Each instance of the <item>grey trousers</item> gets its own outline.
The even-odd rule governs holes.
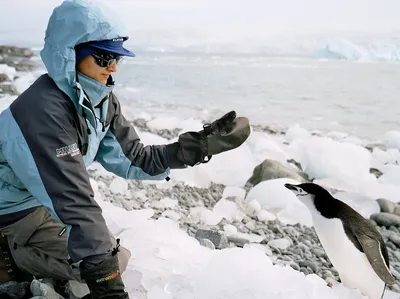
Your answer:
[[[0,228],[0,232],[7,236],[8,241],[13,258],[15,262],[20,269],[29,273],[37,278],[50,278],[62,280],[76,280],[82,282],[80,275],[78,263],[72,265],[68,262],[67,237],[67,233],[59,234],[64,230],[64,225],[54,220],[50,215],[46,208],[40,207],[17,222],[5,227]],[[120,251],[118,255],[121,273],[125,271],[130,257],[131,257],[130,251],[120,245]],[[114,239],[110,232],[110,236]]]

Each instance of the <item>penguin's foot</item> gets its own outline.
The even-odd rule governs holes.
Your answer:
[[[335,285],[339,283],[339,282],[331,278],[327,278],[327,286],[331,288]]]

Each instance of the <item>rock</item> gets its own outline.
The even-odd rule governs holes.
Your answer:
[[[389,241],[385,243],[387,248],[389,249],[389,248],[393,250],[397,250],[397,248],[395,244],[391,241]]]
[[[0,83],[0,94],[5,93],[3,94],[18,95],[19,93],[15,86],[9,83],[4,84],[3,82],[1,85]]]
[[[379,178],[383,173],[379,170],[375,168],[370,168],[370,173],[372,174],[377,178]]]
[[[34,54],[32,50],[27,48],[23,48],[12,46],[0,46],[0,55],[3,56],[25,57],[32,57]]]
[[[296,180],[300,182],[306,182],[309,180],[304,177],[289,167],[284,165],[278,161],[273,160],[269,159],[265,159],[262,163],[258,165],[254,168],[252,177],[248,180],[246,184],[250,184],[254,186],[263,181],[268,180],[280,178],[291,178]]]
[[[0,83],[5,82],[9,82],[11,81],[7,74],[0,73]]]
[[[395,208],[393,212],[393,214],[399,215],[400,217],[400,205],[399,204],[395,204]]]
[[[21,282],[11,281],[4,283],[0,284],[0,298],[1,298],[21,299],[25,298],[28,293],[30,283],[28,282]]]
[[[207,239],[211,241],[214,244],[215,248],[220,249],[226,248],[228,245],[228,240],[226,236],[215,231],[202,229],[200,229],[196,231],[195,237],[200,243],[200,239]]]
[[[291,241],[289,239],[285,238],[280,238],[282,239],[278,239],[272,240],[267,243],[270,247],[277,248],[282,250],[286,249],[291,245]]]
[[[33,296],[41,296],[45,297],[49,299],[65,299],[60,294],[56,293],[52,285],[45,283],[43,283],[35,279],[31,282],[30,287],[30,289]]]
[[[377,201],[380,207],[381,212],[388,213],[389,213],[393,214],[395,210],[395,203],[392,202],[388,200],[383,198],[378,198]]]
[[[325,251],[321,248],[315,248],[311,249],[311,252],[317,257],[324,257],[326,256]]]
[[[391,241],[398,247],[400,248],[400,235],[398,234],[394,234],[390,236],[389,239]]]
[[[300,266],[294,262],[292,263],[291,263],[288,265],[294,269],[294,270],[299,271],[300,271]]]
[[[250,221],[245,224],[246,228],[248,228],[250,230],[255,230],[256,228],[256,226],[255,221]]]
[[[199,238],[199,241],[200,245],[201,245],[207,248],[214,250],[215,248],[214,244],[208,239],[201,238],[200,240]]]
[[[395,227],[396,226],[392,226],[388,229],[396,233],[400,233],[400,232],[399,228]]]
[[[38,67],[40,65],[36,62],[29,59],[34,56],[34,52],[30,49],[26,48],[22,48],[10,46],[0,46],[0,64],[5,64],[11,67],[13,67],[18,71],[30,71]]]
[[[398,215],[387,213],[382,212],[380,213],[376,213],[371,215],[370,218],[378,224],[378,225],[383,226],[389,227],[392,226],[400,226],[400,216]]]
[[[244,247],[245,244],[249,244],[251,242],[247,239],[234,236],[229,236],[228,239],[228,241],[233,243],[238,247]]]
[[[302,267],[310,268],[314,273],[319,273],[319,268],[315,262],[307,260],[303,261],[299,261],[299,266]]]

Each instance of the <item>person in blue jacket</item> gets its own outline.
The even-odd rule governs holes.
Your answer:
[[[121,276],[130,256],[129,251],[121,247],[109,231],[93,193],[86,168],[95,160],[107,170],[125,179],[148,180],[168,179],[170,169],[183,168],[207,162],[212,156],[239,147],[250,135],[250,127],[247,118],[239,117],[232,111],[196,132],[187,132],[179,136],[178,141],[170,144],[144,146],[134,128],[123,116],[120,103],[113,92],[114,84],[112,73],[117,71],[118,63],[123,56],[134,57],[132,52],[122,46],[128,36],[118,18],[109,8],[82,0],[67,0],[54,9],[47,26],[44,47],[40,54],[47,71],[41,76],[6,109],[0,115],[0,231],[2,240],[0,254],[0,283],[21,279],[21,273],[35,276],[66,280],[74,279],[86,282],[90,291],[89,298],[102,298],[119,299],[128,298]]]

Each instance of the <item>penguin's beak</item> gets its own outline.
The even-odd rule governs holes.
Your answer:
[[[287,183],[283,185],[288,189],[292,191],[299,191],[297,187],[297,186]]]

